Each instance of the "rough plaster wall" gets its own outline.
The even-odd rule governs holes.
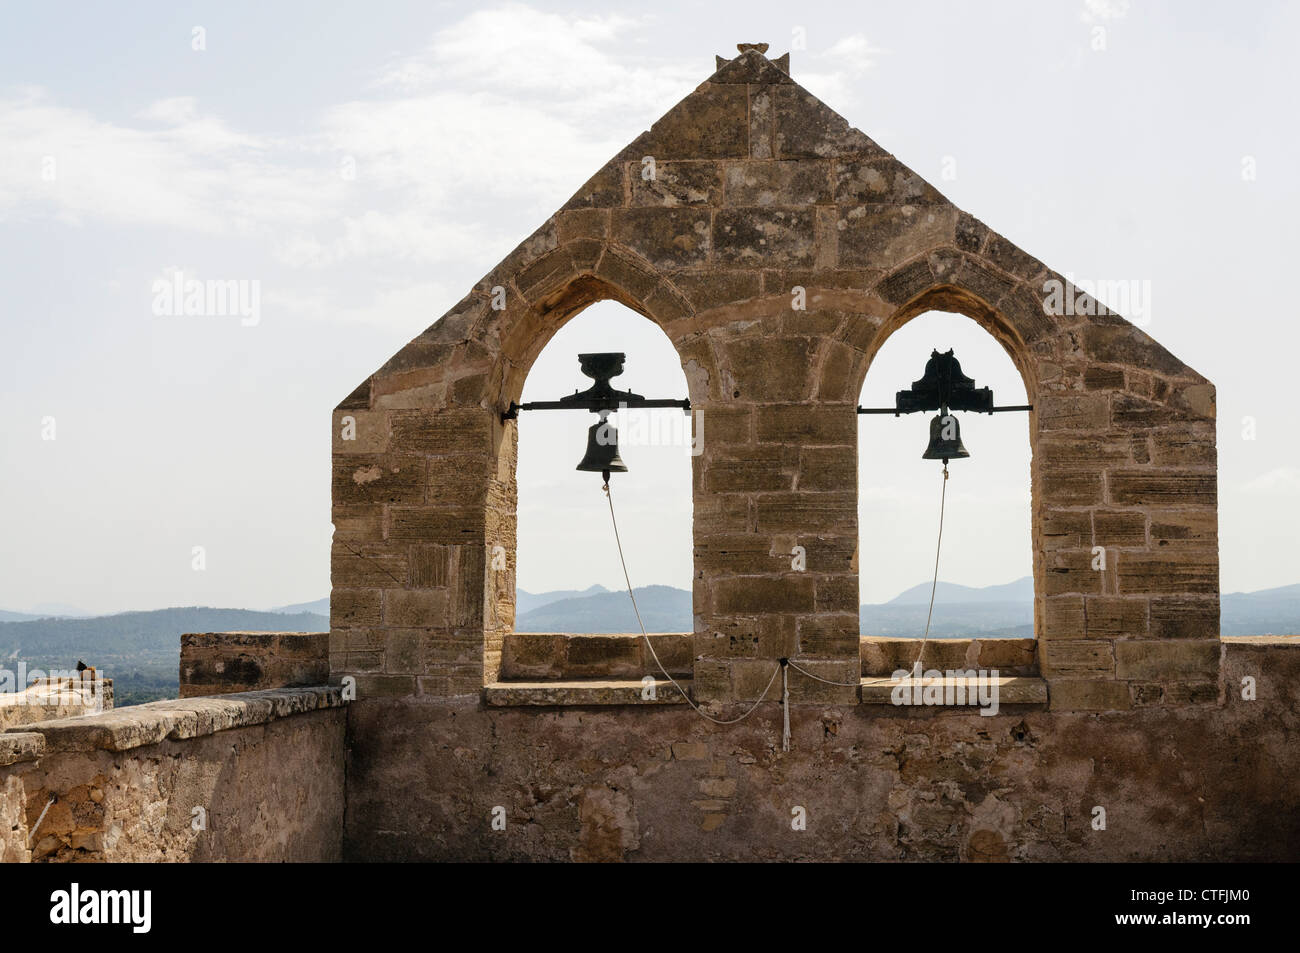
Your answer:
[[[351,736],[367,742],[350,750],[346,854],[350,859],[607,860],[1157,860],[1300,859],[1300,750],[1292,743],[1300,724],[1300,647],[1230,645],[1223,700],[1174,710],[1160,707],[1105,714],[1008,711],[992,717],[941,710],[886,711],[872,705],[794,709],[792,752],[780,752],[780,709],[770,704],[742,725],[717,730],[684,708],[485,710],[476,703],[404,699],[360,701],[349,707]],[[1239,687],[1245,674],[1257,679],[1258,700],[1242,701]],[[491,810],[497,804],[507,809],[507,831],[492,831]],[[807,809],[807,831],[790,829],[795,805]],[[1107,830],[1092,830],[1093,807],[1106,808]]]
[[[37,829],[30,859],[56,861],[338,861],[340,857],[344,802],[344,712],[338,709],[302,714],[259,725],[118,752],[103,751],[58,753],[0,769],[0,860],[23,860],[32,827],[53,795],[55,800]],[[207,810],[207,831],[195,832],[191,826],[196,805]]]

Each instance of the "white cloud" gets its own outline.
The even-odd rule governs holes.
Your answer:
[[[637,54],[638,35],[650,21],[644,16],[557,14],[511,4],[472,12],[434,35],[423,47],[378,68],[367,97],[323,107],[295,134],[276,137],[241,129],[191,96],[164,97],[140,106],[128,121],[107,121],[30,86],[0,96],[0,221],[58,220],[74,226],[89,222],[166,228],[254,243],[243,248],[293,268],[318,272],[354,261],[465,266],[467,284],[581,186],[585,178],[696,85],[713,65]],[[816,58],[825,69],[813,78],[827,86],[848,85],[881,52],[860,33],[842,38]]]
[[[855,33],[843,37],[822,52],[809,55],[809,70],[799,69],[797,78],[800,83],[824,101],[833,104],[849,104],[856,100],[858,85],[865,74],[875,66],[881,55],[889,53],[886,49],[873,45],[863,33]]]
[[[221,235],[245,234],[288,222],[307,223],[323,219],[332,192],[339,190],[325,173],[306,168],[294,152],[231,129],[221,120],[200,115],[193,100],[168,100],[153,104],[140,114],[151,127],[139,128],[102,121],[84,111],[55,103],[43,89],[27,88],[0,100],[0,142],[7,143],[0,165],[0,220],[30,221],[50,215],[71,225],[94,219],[120,225],[164,226]]]
[[[404,333],[410,338],[430,325],[459,299],[460,295],[439,282],[419,281],[391,285],[376,292],[371,299],[362,304],[344,304],[324,289],[268,289],[263,296],[263,311],[270,313],[277,311],[315,322],[326,321],[342,324],[368,325]]]
[[[1126,18],[1129,8],[1129,0],[1084,0],[1084,8],[1080,15],[1080,19],[1086,23],[1092,23]]]
[[[1267,471],[1252,479],[1240,485],[1240,491],[1251,493],[1274,494],[1283,493],[1290,495],[1300,493],[1300,469],[1292,467],[1279,467]]]

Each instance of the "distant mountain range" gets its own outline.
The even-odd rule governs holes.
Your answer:
[[[292,614],[192,607],[126,613],[82,619],[54,618],[20,621],[0,621],[0,665],[13,669],[22,661],[28,670],[73,669],[80,658],[114,680],[115,704],[119,706],[178,696],[180,636],[184,633],[218,631],[328,631],[328,617],[311,613]]]
[[[549,604],[572,599],[607,593],[611,591],[598,584],[591,586],[584,590],[561,590],[538,593],[533,593],[520,589],[516,589],[516,611],[517,617]]]
[[[310,602],[295,604],[269,610],[270,612],[278,614],[290,614],[294,615],[304,613],[316,614],[328,617],[329,613],[329,596]]]
[[[939,638],[1000,637],[1033,637],[1033,582],[1028,576],[1008,583],[978,588],[943,582],[937,584],[930,635]],[[517,604],[516,631],[619,632],[639,631],[626,591],[611,591],[597,585],[581,592],[523,593]],[[1221,635],[1300,634],[1300,584],[1253,592],[1224,594],[1221,599]],[[884,603],[860,606],[860,630],[863,634],[893,637],[916,637],[924,633],[932,583],[921,583]],[[650,586],[636,589],[637,601],[648,632],[691,631],[693,627],[691,592],[666,586]]]
[[[32,614],[0,611],[0,665],[13,668],[21,661],[30,669],[71,669],[81,658],[114,679],[118,706],[177,696],[180,640],[182,633],[217,631],[328,631],[328,598],[267,611],[190,607],[124,613],[90,618],[37,617]],[[977,588],[942,582],[938,584],[930,633],[935,638],[980,637],[1033,637],[1032,579],[1026,577],[1006,584]],[[583,590],[517,591],[516,631],[591,633],[640,631],[627,593],[595,585]],[[1248,593],[1223,594],[1221,632],[1225,635],[1300,634],[1300,584]],[[860,606],[861,630],[863,634],[900,637],[922,635],[929,606],[929,582],[908,589],[886,603]],[[693,630],[692,597],[690,591],[655,584],[634,590],[647,632],[688,632]]]
[[[535,607],[528,611],[517,611],[515,631],[588,633],[639,632],[640,628],[626,591],[610,591],[598,586],[589,588],[590,595],[570,595],[564,592],[559,599],[532,603]],[[666,585],[635,588],[638,609],[647,632],[689,632],[693,630],[692,593]],[[529,594],[531,600],[545,600],[550,594]]]
[[[58,605],[44,605],[36,607],[35,611],[27,613],[0,610],[0,622],[13,621],[29,621],[48,618],[87,618],[95,615],[73,607]]]

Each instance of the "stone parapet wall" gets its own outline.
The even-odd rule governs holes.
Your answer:
[[[332,861],[340,858],[344,802],[344,707],[338,688],[320,687],[266,691],[132,706],[105,714],[40,722],[0,735],[0,861]]]
[[[88,669],[83,676],[46,677],[37,680],[21,691],[0,693],[0,730],[51,719],[79,716],[112,710],[114,706],[113,679],[99,677],[95,669]]]
[[[791,751],[781,751],[781,707],[764,703],[751,719],[729,728],[711,725],[684,706],[625,708],[486,709],[475,700],[363,699],[349,708],[353,734],[370,740],[351,757],[345,857],[355,860],[878,860],[1047,861],[1300,860],[1300,749],[1292,742],[1300,728],[1300,638],[1223,642],[1223,692],[1212,703],[1175,710],[1161,705],[1106,713],[1005,709],[990,718],[969,710],[831,704],[793,707]],[[1242,698],[1243,679],[1253,679],[1254,701]],[[806,830],[791,829],[797,807],[806,818]],[[493,829],[496,808],[504,809],[505,830]],[[1105,829],[1095,828],[1098,807],[1104,809]]]
[[[221,632],[182,634],[179,674],[179,697],[237,693],[284,687],[312,686],[327,683],[329,673],[328,634],[323,632]]]

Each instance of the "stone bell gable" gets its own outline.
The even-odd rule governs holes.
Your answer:
[[[790,78],[788,56],[770,60],[751,46],[729,61],[584,183],[574,196],[447,312],[360,385],[334,412],[331,678],[355,677],[358,698],[475,696],[499,679],[502,645],[514,622],[517,426],[502,418],[544,345],[567,320],[597,300],[615,299],[662,327],[680,356],[704,452],[693,460],[695,629],[687,669],[696,701],[721,705],[758,699],[780,658],[792,658],[837,685],[805,681],[793,704],[854,704],[860,674],[859,575],[889,556],[873,549],[871,527],[858,525],[858,396],[874,354],[894,330],[924,311],[965,313],[1001,342],[1026,382],[1032,452],[1032,534],[1037,666],[1054,710],[1108,710],[1207,703],[1217,698],[1220,660],[1214,387],[1135,326],[1067,285],[1062,277],[966,212]],[[791,570],[793,545],[806,547],[807,571]]]

